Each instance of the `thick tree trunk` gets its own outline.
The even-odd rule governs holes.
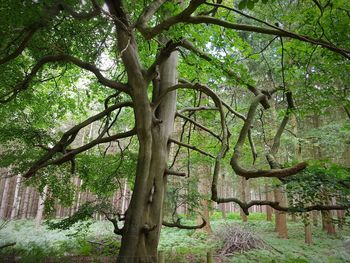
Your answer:
[[[140,142],[135,184],[129,207],[126,213],[125,224],[123,230],[122,243],[117,262],[120,263],[157,262],[157,249],[162,222],[162,212],[167,179],[165,172],[169,150],[168,140],[173,130],[176,101],[176,92],[169,93],[162,101],[156,112],[156,117],[163,122],[156,124],[152,123],[152,115],[149,102],[142,104],[147,96],[147,91],[143,86],[143,94],[134,93],[134,100],[139,102],[134,106],[136,122],[139,126],[137,127],[138,137]],[[161,91],[172,85],[176,84],[176,77],[177,53],[173,53],[165,62],[160,65],[160,91]],[[140,100],[136,97],[141,96]]]

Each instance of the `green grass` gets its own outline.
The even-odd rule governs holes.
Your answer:
[[[115,257],[121,242],[112,233],[112,225],[108,222],[96,222],[91,225],[88,230],[76,236],[69,236],[75,230],[65,231],[48,230],[44,225],[36,229],[33,220],[17,220],[9,223],[5,228],[0,230],[0,245],[9,242],[17,242],[16,246],[1,250],[0,258],[11,255],[19,256],[22,262],[44,262],[48,258],[58,259],[58,262],[69,262],[68,258],[75,255],[91,257],[95,255],[97,263],[98,257],[107,256]],[[304,242],[303,223],[288,222],[289,239],[285,240],[276,237],[273,223],[265,221],[265,215],[256,213],[249,216],[249,222],[245,224],[253,233],[263,239],[270,249],[257,249],[223,259],[219,262],[237,263],[242,262],[283,263],[303,263],[307,262],[324,263],[350,262],[350,228],[339,231],[335,237],[330,237],[318,228],[312,227],[314,245],[306,245]],[[161,232],[161,238],[159,246],[159,250],[165,253],[166,262],[175,263],[196,262],[200,263],[205,262],[206,253],[210,250],[214,251],[214,256],[221,245],[215,236],[209,236],[203,231],[185,230],[164,227]],[[227,214],[227,220],[220,219],[221,213],[214,213],[212,218],[211,225],[214,231],[224,224],[231,223],[243,225],[237,213]],[[94,244],[88,241],[103,242],[104,246]],[[184,220],[183,223],[194,223],[189,220]]]

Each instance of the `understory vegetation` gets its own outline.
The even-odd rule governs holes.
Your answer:
[[[160,240],[159,250],[165,254],[166,262],[175,263],[196,262],[200,263],[205,262],[207,252],[212,250],[215,262],[230,262],[234,263],[243,262],[276,262],[302,263],[313,262],[317,263],[340,262],[350,262],[350,231],[348,227],[338,231],[336,236],[330,237],[318,227],[312,226],[314,244],[310,245],[304,244],[303,222],[288,222],[289,234],[289,239],[281,239],[276,237],[273,222],[265,221],[264,215],[260,213],[252,213],[249,217],[249,222],[243,224],[238,213],[229,213],[226,220],[220,218],[214,213],[211,223],[214,233],[208,236],[207,232],[200,230],[186,230],[167,227],[163,227]],[[0,239],[2,243],[16,242],[17,245],[0,250],[1,262],[33,262],[114,262],[120,246],[120,238],[112,234],[113,225],[107,221],[96,221],[79,232],[74,228],[67,230],[48,230],[45,224],[37,229],[33,220],[16,220],[8,223],[5,228],[0,231]],[[230,234],[239,232],[241,236],[237,239],[241,242],[252,242],[252,238],[259,240],[260,244],[254,249],[230,251],[233,253],[222,253],[225,246],[223,239],[223,230]],[[242,238],[248,232],[248,239]],[[191,224],[191,219],[186,221]]]

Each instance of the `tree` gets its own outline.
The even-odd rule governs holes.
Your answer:
[[[243,202],[236,198],[219,198],[217,188],[221,165],[228,151],[231,140],[226,117],[230,115],[244,122],[230,157],[230,163],[235,173],[247,179],[262,177],[284,178],[297,173],[308,166],[303,162],[284,169],[274,159],[274,148],[267,156],[272,169],[256,169],[242,167],[242,157],[247,148],[245,142],[248,137],[255,160],[256,154],[251,132],[258,105],[267,110],[272,95],[281,91],[289,97],[285,118],[275,136],[275,143],[279,144],[280,138],[289,117],[292,91],[285,86],[268,89],[257,88],[246,67],[235,64],[234,55],[241,56],[249,45],[241,39],[254,40],[254,33],[280,38],[282,44],[285,38],[308,44],[305,49],[316,47],[326,50],[326,58],[345,66],[350,56],[349,50],[341,46],[345,42],[337,35],[346,35],[346,28],[343,24],[337,25],[337,34],[327,27],[327,36],[309,36],[313,30],[303,27],[298,34],[294,32],[298,25],[290,25],[288,30],[234,8],[227,3],[209,3],[202,0],[185,1],[180,4],[176,1],[155,0],[144,6],[144,2],[115,0],[78,2],[68,1],[11,1],[1,4],[1,27],[5,40],[1,44],[1,92],[0,101],[5,106],[1,108],[2,130],[1,141],[8,146],[2,165],[13,163],[14,156],[21,156],[14,165],[14,171],[21,172],[26,179],[41,175],[41,186],[48,185],[51,189],[50,179],[70,169],[74,174],[77,158],[94,147],[133,136],[137,138],[138,152],[133,183],[133,194],[126,214],[118,218],[124,221],[123,228],[119,228],[116,218],[110,218],[115,227],[115,233],[123,235],[118,262],[156,262],[158,241],[162,223],[163,204],[168,176],[180,175],[178,171],[169,170],[167,166],[170,147],[174,144],[193,150],[215,160],[211,190],[211,199],[217,203],[236,202],[247,215],[248,208],[254,205],[269,205],[278,210],[289,212],[289,208],[272,201],[255,201]],[[215,110],[213,121],[221,130],[215,128],[215,133],[207,127],[199,127],[214,136],[220,143],[213,154],[171,137],[173,129],[177,106],[189,106],[177,100],[177,93],[184,92],[205,93],[211,99],[210,106],[199,106],[186,109],[192,112]],[[236,111],[219,96],[234,85],[240,85],[252,92],[251,102],[246,116]],[[75,146],[75,140],[81,131],[93,122],[99,122],[101,126],[98,136],[83,145]],[[343,205],[316,205],[293,209],[297,211],[344,209]],[[51,128],[67,117],[79,123],[68,129]],[[329,8],[318,1],[301,4],[304,10],[317,4],[322,13],[330,14]],[[196,55],[196,69],[185,65],[186,57]],[[91,103],[97,104],[93,111],[99,111],[83,121],[79,120],[92,111]],[[240,8],[255,7],[252,1],[241,1]],[[134,122],[126,119],[128,108],[132,108]],[[78,78],[86,80],[79,84],[88,88],[74,88]],[[165,225],[189,228],[178,221]],[[233,48],[227,39],[232,39],[242,43]],[[274,5],[273,1],[260,1],[261,9],[267,3]],[[226,58],[221,55],[228,48],[231,55]],[[348,8],[343,0],[336,8]],[[232,14],[239,15],[244,19],[237,22]],[[291,5],[290,1],[281,1],[282,6]],[[185,58],[179,63],[179,50]],[[318,18],[312,17],[309,21],[314,22]],[[46,171],[49,175],[45,176],[40,171]],[[346,11],[340,15],[346,18]],[[241,37],[235,31],[243,32]],[[296,24],[304,23],[297,19]]]

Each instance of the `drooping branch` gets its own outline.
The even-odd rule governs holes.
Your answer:
[[[100,71],[95,65],[85,62],[77,58],[70,55],[64,54],[58,55],[49,55],[42,58],[35,64],[30,73],[26,76],[24,80],[19,83],[9,92],[0,98],[0,103],[8,102],[16,96],[19,92],[28,89],[29,85],[32,80],[36,75],[45,65],[49,63],[64,62],[69,62],[81,68],[91,72],[95,75],[98,81],[103,85],[110,88],[124,92],[128,94],[130,93],[128,86],[124,84],[105,78]]]
[[[35,24],[30,26],[27,31],[28,31],[26,35],[22,41],[16,49],[11,53],[5,57],[0,59],[0,65],[3,64],[4,64],[14,59],[20,55],[27,46],[30,41],[34,35],[37,30],[41,27],[41,26],[40,22],[39,24]]]
[[[206,222],[204,218],[202,218],[202,224],[194,226],[182,225],[179,218],[176,222],[169,223],[171,222],[169,222],[163,221],[162,224],[163,226],[172,227],[177,227],[177,228],[190,230],[195,229],[199,229],[203,228],[206,224]]]

